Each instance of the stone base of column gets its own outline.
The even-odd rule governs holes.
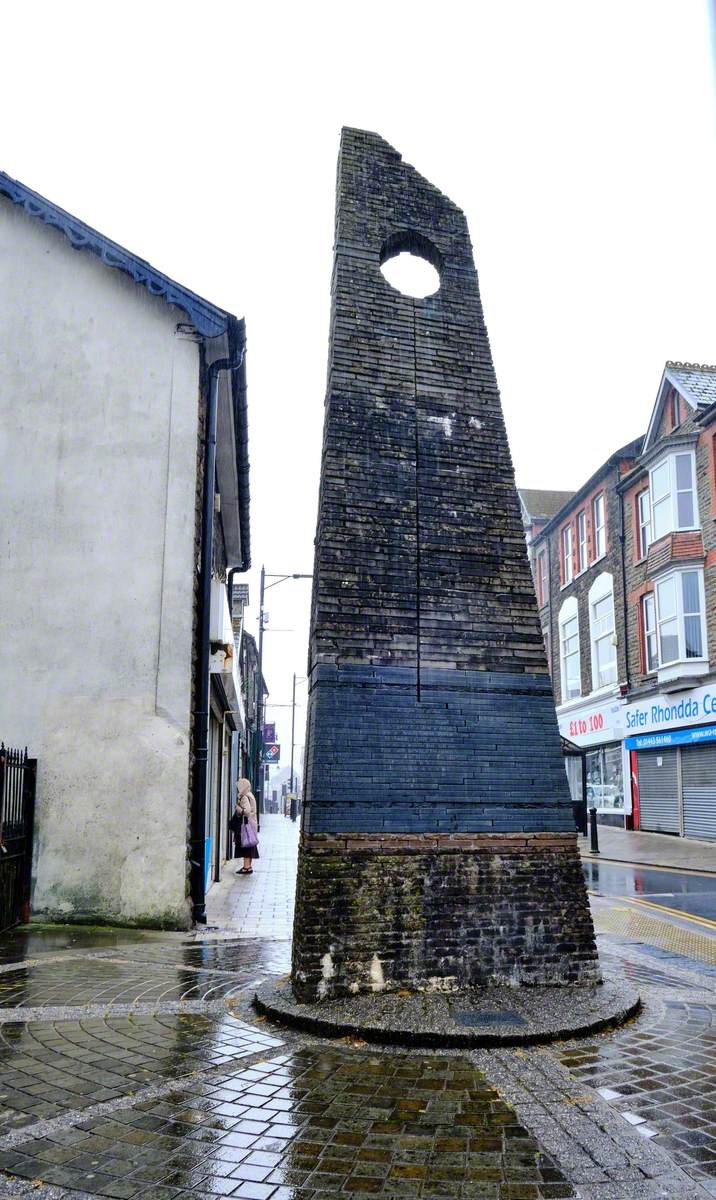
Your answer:
[[[600,979],[596,948],[575,833],[463,834],[304,834],[299,855],[292,980],[295,999],[304,1003],[374,992],[453,992],[478,987],[595,985]]]

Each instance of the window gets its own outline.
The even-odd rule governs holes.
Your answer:
[[[624,797],[621,744],[604,746],[587,752],[585,756],[585,763],[587,779],[587,808],[594,807],[600,810],[624,809]]]
[[[594,536],[595,552],[595,560],[601,558],[606,552],[605,506],[604,498],[604,494],[600,493],[593,501]]]
[[[536,571],[537,593],[538,604],[540,608],[547,603],[548,597],[548,586],[547,555],[545,550],[539,552],[537,558]]]
[[[580,572],[586,570],[588,563],[586,520],[586,513],[583,509],[578,515],[577,524],[579,567]]]
[[[694,480],[695,476],[693,452],[688,451],[669,456],[650,471],[651,515],[651,538],[655,541],[672,531],[693,528],[697,525]]]
[[[581,695],[579,638],[578,616],[576,599],[566,602],[562,607],[559,620],[560,636],[560,651],[562,682],[562,700],[566,701]]]
[[[639,557],[644,557],[647,553],[651,540],[651,518],[650,495],[649,490],[645,489],[637,496],[638,524],[638,551]]]
[[[644,653],[644,666],[647,673],[655,671],[659,665],[656,622],[655,601],[654,594],[650,593],[642,598],[642,622]]]
[[[670,430],[675,430],[680,424],[680,399],[679,394],[675,389],[671,389],[669,397]]]
[[[703,626],[704,601],[703,592],[703,575],[701,570],[687,570],[670,574],[656,583],[656,603],[659,665],[665,666],[671,663],[703,657],[705,640]]]
[[[562,576],[564,586],[572,581],[572,526],[566,526],[562,532]]]
[[[592,655],[592,684],[594,691],[617,682],[617,658],[614,622],[613,583],[611,574],[604,573],[596,579],[589,592],[590,632]]]

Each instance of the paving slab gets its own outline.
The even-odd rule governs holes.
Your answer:
[[[55,1200],[100,1196],[145,1200],[178,1200],[229,1195],[248,1200],[314,1200],[353,1197],[531,1200],[695,1200],[716,1196],[713,1147],[716,1125],[716,942],[695,928],[693,933],[650,914],[629,915],[606,899],[594,901],[601,959],[608,977],[619,977],[643,996],[643,1012],[622,1028],[547,1046],[429,1050],[366,1045],[355,1037],[337,1042],[273,1025],[251,1010],[251,995],[264,980],[285,978],[290,965],[289,929],[296,841],[295,827],[273,823],[277,850],[271,851],[272,822],[267,821],[255,876],[227,877],[214,898],[229,914],[228,922],[194,934],[145,934],[139,931],[31,928],[0,937],[0,1194]]]
[[[582,837],[578,839],[581,858],[594,861],[605,860],[645,865],[667,867],[683,871],[694,871],[716,874],[716,842],[701,841],[664,834],[619,829],[600,825],[598,829],[599,856],[593,856],[590,851],[590,839]]]

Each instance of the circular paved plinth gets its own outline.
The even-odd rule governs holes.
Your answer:
[[[641,1004],[639,994],[625,983],[611,979],[595,987],[509,988],[488,988],[448,994],[432,993],[382,993],[304,1004],[295,1000],[290,981],[267,980],[255,992],[254,1005],[259,1013],[275,1021],[325,1037],[355,1037],[371,1042],[426,1047],[471,1047],[542,1043],[558,1039],[589,1034],[620,1024],[639,1011]]]

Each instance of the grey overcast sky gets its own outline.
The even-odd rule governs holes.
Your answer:
[[[325,376],[336,152],[341,124],[376,130],[467,213],[518,482],[526,486],[565,488],[580,484],[614,448],[644,431],[665,359],[716,362],[714,313],[716,181],[713,28],[708,0],[441,0],[277,3],[163,0],[2,5],[1,168],[92,224],[175,278],[247,320],[253,552],[249,630],[257,632],[258,571],[311,570]],[[309,584],[291,581],[267,594],[266,674],[274,703],[289,703],[292,671],[305,672]],[[288,765],[289,710],[276,707],[283,760]],[[297,741],[303,743],[303,707],[299,711]]]

